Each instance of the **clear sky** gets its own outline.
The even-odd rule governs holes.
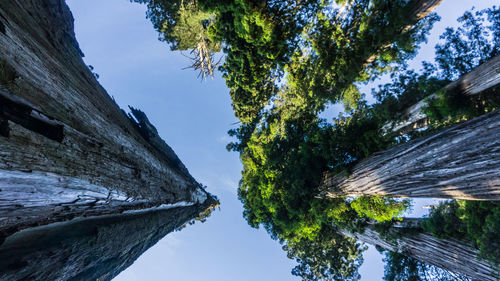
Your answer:
[[[180,231],[168,235],[145,253],[131,266],[114,279],[120,281],[174,280],[179,281],[272,281],[300,280],[289,273],[296,263],[288,259],[278,242],[272,240],[264,230],[250,228],[242,216],[242,207],[236,196],[236,191],[240,177],[241,164],[236,153],[226,151],[225,146],[230,140],[226,133],[237,120],[233,114],[227,87],[221,77],[201,82],[193,70],[180,70],[188,65],[189,61],[179,53],[171,52],[166,44],[157,40],[158,36],[151,24],[145,17],[145,7],[125,0],[67,0],[75,18],[76,36],[85,55],[85,62],[94,66],[94,71],[100,75],[99,81],[123,109],[131,105],[144,111],[166,141],[174,150],[195,178],[208,187],[208,191],[218,196],[221,201],[221,210],[216,212],[203,224],[199,222]],[[424,46],[414,65],[418,69],[422,59],[433,60],[435,42],[446,26],[454,25],[457,17],[473,5],[472,1],[462,0],[444,0],[437,10],[442,19],[434,28],[428,46]],[[380,255],[371,247],[365,254],[365,262],[361,269],[362,281],[382,280],[383,266]],[[497,0],[478,0],[473,3],[479,9],[498,4]],[[415,207],[414,215],[422,215],[422,208]]]

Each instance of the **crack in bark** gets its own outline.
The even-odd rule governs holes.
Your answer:
[[[64,138],[64,126],[56,121],[31,107],[28,103],[19,98],[13,99],[11,94],[5,88],[0,86],[0,134],[5,137],[9,137],[10,129],[8,124],[8,120],[20,125],[27,129],[42,135],[50,139],[61,143]]]

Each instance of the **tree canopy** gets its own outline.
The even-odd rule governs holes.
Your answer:
[[[304,280],[311,281],[327,280],[334,281],[343,281],[360,280],[360,275],[357,269],[361,266],[363,259],[361,254],[366,248],[362,246],[353,239],[338,234],[334,228],[330,226],[326,226],[320,231],[315,239],[303,239],[296,241],[289,241],[282,247],[287,253],[288,258],[297,260],[298,264],[292,271],[293,275],[300,277]]]
[[[194,0],[131,0],[148,4],[148,16],[160,34],[160,39],[168,42],[173,50],[192,50],[202,73],[211,74],[214,64],[211,55],[222,50],[225,59],[219,68],[229,88],[233,108],[241,126],[228,132],[238,140],[228,145],[228,149],[239,152],[243,167],[238,196],[244,206],[244,216],[252,227],[263,226],[274,239],[280,240],[289,256],[299,262],[293,273],[307,280],[356,280],[360,276],[355,272],[362,260],[360,246],[336,233],[335,226],[358,231],[366,221],[389,221],[402,215],[409,206],[409,201],[381,197],[339,198],[332,199],[318,198],[324,172],[348,173],[355,164],[374,153],[411,139],[414,135],[401,136],[384,129],[384,125],[401,118],[402,110],[439,90],[445,85],[491,57],[500,54],[500,15],[497,7],[477,12],[468,12],[459,19],[463,27],[447,30],[440,38],[444,41],[437,46],[435,63],[425,63],[422,71],[407,70],[406,64],[416,53],[438,16],[434,14],[419,19],[413,13],[423,1],[411,0],[306,0],[302,1]],[[453,103],[453,99],[442,92],[441,98],[428,107],[428,114],[437,126],[450,116],[460,119],[457,108],[463,108],[469,117],[495,108],[497,98],[481,96],[474,106]],[[393,81],[372,91],[377,102],[369,104],[359,90],[358,85],[372,80],[390,71]],[[344,104],[345,112],[330,122],[319,117],[330,104]]]
[[[350,111],[330,123],[318,117],[318,113],[308,106],[318,101],[312,92],[302,94],[303,84],[294,81],[290,70],[286,85],[281,87],[270,108],[262,113],[258,122],[243,125],[230,133],[238,137],[239,143],[230,144],[229,148],[240,152],[244,168],[240,184],[239,195],[245,209],[244,215],[250,225],[256,227],[262,225],[276,238],[286,241],[300,240],[305,237],[314,240],[325,224],[332,223],[342,227],[356,227],[368,218],[383,221],[397,217],[408,207],[408,203],[386,198],[353,198],[317,199],[323,171],[345,172],[349,173],[350,167],[374,153],[418,136],[419,132],[402,137],[384,130],[384,125],[391,121],[399,120],[404,109],[430,95],[437,92],[454,78],[449,74],[444,75],[443,67],[438,63],[434,66],[428,63],[422,73],[410,70],[394,73],[392,82],[380,87],[372,93],[378,101],[371,105],[356,99],[361,96],[353,83],[349,84],[354,106]],[[474,111],[468,118],[481,114],[496,107],[494,101],[498,99],[497,95],[481,95],[477,98],[467,98],[466,101],[476,100],[463,108]],[[448,95],[441,106],[434,108],[442,112],[440,117],[436,114],[430,117],[434,122],[443,123],[443,117],[463,120],[457,107],[447,101],[451,100]],[[297,69],[302,72],[304,79],[312,76],[310,72],[318,63],[308,59],[293,57],[304,64]],[[481,39],[494,50],[497,42],[494,36],[486,36]],[[499,10],[494,7],[477,15],[495,14]],[[481,25],[481,29],[488,29],[492,26],[498,25],[498,21],[490,25]],[[437,58],[443,58],[448,54],[441,54],[437,46]],[[493,57],[495,52],[490,52],[484,59]],[[475,56],[485,56],[481,52],[475,51]],[[485,60],[475,60],[474,67]],[[453,39],[443,36],[445,43]],[[307,83],[307,89],[315,83]],[[310,103],[306,100],[311,99],[315,101]],[[450,108],[446,113],[441,111]]]

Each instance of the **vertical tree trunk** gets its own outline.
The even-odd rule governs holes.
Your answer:
[[[0,120],[0,238],[27,227],[67,220],[77,216],[95,216],[120,213],[126,210],[145,209],[174,204],[189,205],[200,204],[211,198],[193,178],[170,147],[159,136],[142,111],[132,109],[132,115],[127,116],[99,84],[84,62],[73,31],[73,18],[64,0],[13,0],[0,2]]]
[[[181,227],[208,206],[206,205],[183,207],[145,213],[137,213],[90,218],[28,229],[17,233],[8,238],[0,247],[0,280],[29,280],[33,281],[64,280],[84,281],[93,280],[111,280],[130,265],[144,252],[167,234]],[[167,275],[164,280],[170,280]]]
[[[416,233],[414,234],[396,229],[389,230],[389,236],[396,235],[397,238],[391,239],[382,238],[376,230],[372,226],[368,226],[363,233],[352,233],[345,230],[340,231],[343,234],[356,239],[365,243],[380,247],[386,250],[406,254],[413,258],[455,273],[458,273],[476,280],[495,281],[500,277],[500,272],[496,266],[485,260],[479,258],[478,251],[466,244],[457,240],[445,239],[439,239],[429,234],[423,233]]]
[[[366,195],[385,195],[393,197],[411,197],[461,199],[472,200],[500,200],[500,144],[500,109],[472,120],[454,125],[438,132],[409,142],[375,154],[356,165],[351,175],[339,175],[325,174],[322,196],[332,197],[343,196],[356,197]]]

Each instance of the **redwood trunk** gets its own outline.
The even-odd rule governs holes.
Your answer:
[[[79,216],[95,216],[120,213],[126,210],[146,209],[166,204],[180,203],[184,205],[201,204],[210,197],[193,178],[170,147],[159,138],[158,134],[142,112],[133,109],[133,117],[127,116],[101,86],[81,58],[82,54],[75,39],[72,14],[63,0],[13,0],[0,2],[0,87],[0,176],[0,238],[27,227],[67,220]]]
[[[460,241],[448,239],[439,239],[431,235],[425,233],[411,234],[393,229],[391,234],[398,232],[397,238],[392,240],[381,238],[378,232],[374,230],[372,226],[368,226],[363,233],[351,233],[344,230],[340,231],[345,235],[374,246],[378,246],[386,250],[405,254],[420,261],[436,266],[454,273],[458,273],[473,279],[473,280],[496,281],[500,277],[499,272],[497,267],[489,262],[480,258],[477,251],[470,246]]]
[[[410,197],[478,200],[500,200],[500,109],[474,119],[448,127],[436,133],[409,142],[375,154],[356,165],[349,176],[326,174],[322,188],[323,196],[332,197],[342,196],[355,197],[366,195],[385,195],[393,197]]]
[[[17,233],[9,237],[0,247],[0,280],[29,280],[33,281],[64,280],[83,281],[94,280],[107,281],[112,279],[128,267],[143,253],[167,234],[180,228],[204,209],[207,205],[200,205],[163,210],[155,212],[124,214],[84,219],[32,228]],[[170,280],[167,270],[165,279]]]

